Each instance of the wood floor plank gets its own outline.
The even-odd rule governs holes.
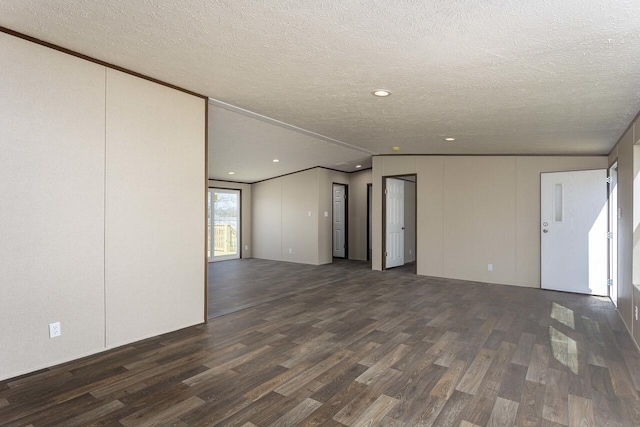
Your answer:
[[[365,427],[379,425],[388,412],[390,412],[398,402],[397,400],[383,394],[377,399],[361,414],[349,425],[353,427]]]
[[[431,395],[436,398],[447,400],[451,397],[461,376],[466,368],[466,363],[460,360],[456,360],[436,384],[431,391]]]
[[[569,427],[594,427],[596,426],[594,417],[592,400],[570,394],[568,398],[569,422]]]
[[[487,427],[497,427],[510,426],[514,425],[516,417],[518,406],[517,402],[512,401],[498,397],[488,422]]]
[[[542,422],[543,416],[545,389],[545,385],[525,380],[522,396],[518,408],[518,412],[516,418],[516,426],[531,427],[540,426]]]
[[[544,419],[558,424],[568,426],[568,380],[569,376],[566,372],[549,369],[547,377],[544,402],[543,415]]]
[[[469,367],[459,383],[456,387],[456,390],[472,395],[475,395],[494,357],[495,353],[494,351],[482,349],[478,354]]]

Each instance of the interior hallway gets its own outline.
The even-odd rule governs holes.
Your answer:
[[[552,426],[586,425],[640,426],[640,357],[611,302],[602,298],[532,289],[417,276],[399,271],[378,272],[369,270],[365,263],[339,262],[332,266],[310,267],[280,263],[272,272],[264,267],[272,262],[248,260],[218,265],[231,277],[252,277],[254,289],[275,287],[281,274],[291,283],[315,283],[316,287],[217,318],[207,324],[188,328],[5,382],[0,382],[0,425],[150,425],[156,422],[177,425],[253,425],[257,426],[328,425],[460,426],[485,425]],[[351,275],[341,280],[331,280],[349,271]],[[260,284],[255,274],[261,272],[263,279]]]

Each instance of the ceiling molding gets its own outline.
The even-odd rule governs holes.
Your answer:
[[[372,151],[323,135],[280,121],[260,114],[255,112],[244,109],[224,102],[213,98],[209,98],[209,103],[214,106],[218,107],[255,119],[290,130],[312,137],[322,140],[326,142],[350,149],[370,155],[375,155],[379,153]]]

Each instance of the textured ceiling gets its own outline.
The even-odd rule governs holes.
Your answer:
[[[377,0],[305,1],[191,0],[175,1],[0,0],[1,25],[282,121],[381,154],[390,153],[390,146],[400,146],[403,153],[606,154],[640,108],[640,0],[441,0],[421,1]],[[394,93],[388,98],[374,98],[370,92],[381,87]],[[446,135],[458,138],[454,143],[442,142]]]

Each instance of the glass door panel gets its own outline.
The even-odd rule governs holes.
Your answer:
[[[217,261],[240,258],[240,190],[210,189],[209,193],[210,197],[210,216],[209,251],[213,250],[213,257],[209,256],[209,261]]]

